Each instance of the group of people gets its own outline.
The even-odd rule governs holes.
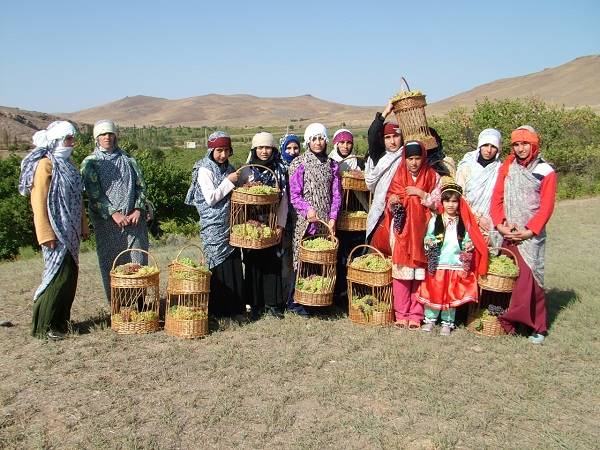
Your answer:
[[[509,334],[522,329],[533,343],[543,343],[547,329],[543,281],[545,226],[553,211],[557,179],[555,172],[539,153],[539,135],[527,124],[511,132],[511,154],[502,162],[502,135],[492,128],[481,131],[476,149],[467,153],[455,167],[452,160],[444,155],[441,137],[431,128],[437,147],[428,149],[420,140],[404,140],[399,126],[385,119],[393,112],[390,103],[375,118],[368,131],[368,154],[361,158],[354,155],[354,136],[348,129],[338,129],[330,140],[326,127],[318,122],[307,126],[302,140],[292,133],[282,137],[277,145],[273,134],[261,131],[253,137],[246,167],[236,171],[229,160],[234,151],[230,136],[219,130],[208,137],[206,155],[193,166],[191,184],[184,202],[197,209],[200,221],[200,236],[207,265],[212,272],[209,314],[243,320],[249,303],[254,320],[266,315],[283,319],[284,311],[308,317],[317,310],[294,302],[299,246],[304,236],[324,231],[336,234],[339,240],[337,281],[334,298],[337,307],[348,310],[345,269],[351,249],[366,242],[392,258],[394,326],[431,333],[440,320],[440,335],[449,336],[456,324],[456,307],[479,300],[478,276],[487,273],[489,247],[506,247],[515,254],[520,272],[507,310],[499,320]],[[118,148],[114,123],[104,120],[94,125],[95,151],[84,160],[80,174],[69,159],[75,129],[67,122],[52,123],[44,132],[35,149],[23,160],[20,190],[24,195],[31,194],[36,232],[43,250],[45,269],[42,284],[34,296],[33,335],[57,339],[64,333],[76,287],[79,238],[89,233],[82,209],[83,187],[89,199],[89,214],[96,236],[98,258],[106,293],[109,298],[109,270],[116,255],[125,248],[147,248],[145,183],[135,160]],[[275,232],[282,236],[281,243],[264,249],[242,249],[229,245],[231,192],[248,182],[280,187]],[[357,194],[357,201],[368,209],[365,232],[335,230],[342,205],[341,173],[348,171],[363,171],[371,202]]]

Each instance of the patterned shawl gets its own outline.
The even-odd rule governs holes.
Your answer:
[[[333,162],[328,158],[319,159],[311,150],[307,150],[299,157],[294,159],[289,168],[290,178],[302,164],[304,169],[303,184],[303,197],[315,210],[320,219],[327,222],[331,208],[333,192],[332,188],[333,180],[333,171],[338,169],[337,163]],[[317,230],[317,225],[311,223],[301,215],[298,214],[293,239],[293,253],[294,268],[297,268],[298,261],[297,261],[299,245],[305,233],[311,234],[315,234]]]
[[[520,228],[524,228],[529,221],[539,210],[541,181],[532,174],[537,165],[545,161],[537,154],[535,158],[526,168],[515,159],[508,167],[508,173],[505,179],[504,192],[504,201],[506,218],[509,223],[515,223]],[[546,232],[544,227],[539,234],[519,244],[518,250],[527,265],[531,270],[537,283],[542,287],[544,280],[544,269]]]
[[[198,172],[200,168],[206,168],[212,173],[215,189],[229,174],[234,172],[234,168],[228,162],[221,166],[208,156],[195,163],[192,173],[192,181],[185,200],[186,205],[196,206],[200,219],[200,234],[203,249],[209,268],[214,268],[223,262],[234,250],[228,243],[229,230],[230,194],[223,198],[213,206],[208,206],[198,183]]]
[[[70,160],[55,157],[50,149],[46,147],[38,147],[28,154],[21,162],[21,173],[19,183],[19,192],[25,196],[30,195],[34,177],[39,161],[46,156],[52,163],[52,176],[49,189],[47,206],[49,219],[58,242],[54,250],[42,245],[42,250],[44,261],[44,271],[41,283],[34,295],[34,301],[42,294],[59,270],[67,251],[71,253],[74,261],[78,265],[78,260],[81,232],[83,183],[79,172]]]

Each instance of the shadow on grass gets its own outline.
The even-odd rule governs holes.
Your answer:
[[[83,321],[79,322],[72,322],[70,325],[70,329],[72,334],[77,334],[81,335],[85,334],[89,334],[94,331],[98,330],[102,330],[110,328],[110,315],[106,313],[99,313],[99,315],[95,317],[91,317]]]
[[[551,326],[558,317],[563,309],[567,308],[572,303],[579,301],[576,292],[573,290],[562,290],[554,288],[546,291],[547,318],[548,322],[548,326]]]

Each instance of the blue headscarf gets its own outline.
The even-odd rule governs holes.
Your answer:
[[[286,151],[287,145],[291,142],[296,142],[300,148],[301,146],[300,140],[297,135],[293,134],[285,134],[280,140],[280,150],[281,158],[286,165],[289,165],[296,156],[289,155]]]

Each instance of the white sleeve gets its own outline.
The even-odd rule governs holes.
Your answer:
[[[227,177],[222,181],[218,187],[215,187],[213,175],[207,168],[201,167],[198,171],[198,183],[205,200],[209,206],[213,206],[231,192],[235,186]]]
[[[288,195],[286,190],[283,194],[278,207],[277,214],[277,225],[283,228],[285,228],[287,220],[288,210],[289,207],[288,202]]]

